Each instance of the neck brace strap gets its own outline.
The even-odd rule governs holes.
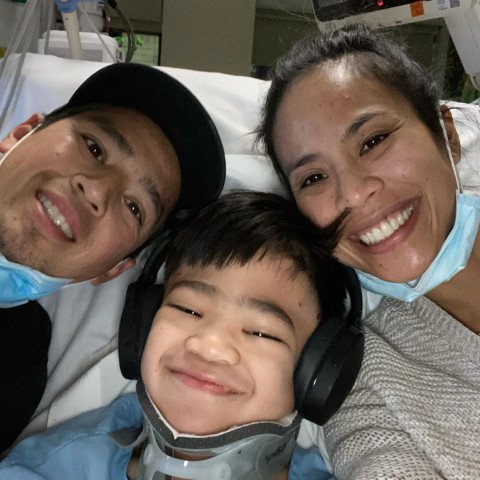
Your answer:
[[[291,458],[295,444],[295,440],[300,424],[300,417],[296,412],[286,417],[279,422],[257,422],[237,427],[212,435],[201,436],[180,434],[171,427],[152,403],[142,383],[137,383],[137,394],[144,413],[144,428],[139,440],[143,440],[144,444],[137,470],[137,480],[167,479],[171,476],[195,480],[264,480],[271,479],[287,465]],[[196,457],[207,458],[200,460],[181,460],[174,456]]]

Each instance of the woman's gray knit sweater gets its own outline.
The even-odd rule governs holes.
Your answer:
[[[426,298],[421,298],[410,304],[391,299],[383,299],[378,309],[364,320],[366,343],[365,359],[359,376],[352,392],[340,410],[326,425],[324,430],[326,446],[336,475],[339,480],[348,479],[368,480],[383,479],[463,479],[480,480],[480,338]]]

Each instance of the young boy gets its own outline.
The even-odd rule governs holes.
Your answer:
[[[238,192],[223,197],[180,225],[167,247],[163,301],[154,318],[142,356],[137,393],[121,397],[108,407],[89,412],[20,443],[0,465],[0,479],[125,479],[189,478],[194,479],[285,479],[301,417],[295,410],[294,372],[307,340],[317,328],[321,317],[342,315],[345,292],[340,268],[327,256],[328,250],[312,223],[298,214],[291,203],[273,194]],[[139,459],[136,446],[143,446]],[[158,295],[153,288],[146,296]]]

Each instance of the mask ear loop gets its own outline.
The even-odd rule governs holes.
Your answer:
[[[463,188],[460,182],[457,167],[453,159],[453,155],[451,149],[450,144],[447,133],[444,120],[440,116],[440,123],[442,130],[445,142],[447,152],[449,159],[454,175],[456,182],[457,190],[459,193],[463,193]]]

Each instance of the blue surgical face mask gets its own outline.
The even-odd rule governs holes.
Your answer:
[[[446,142],[447,150],[457,183],[456,202],[456,213],[454,225],[437,256],[424,273],[416,280],[404,283],[389,282],[358,270],[357,271],[361,285],[367,290],[386,296],[409,302],[413,301],[419,297],[424,295],[439,285],[449,280],[466,266],[470,257],[476,238],[480,222],[480,196],[463,193],[451,152],[444,125],[442,121],[442,126]]]
[[[69,279],[51,277],[29,267],[12,262],[5,258],[5,256],[0,254],[0,308],[4,308],[11,307],[25,303],[29,300],[34,300],[52,293],[70,283]]]
[[[29,267],[9,261],[4,255],[0,254],[0,308],[4,308],[11,307],[25,303],[29,300],[34,300],[52,293],[57,290],[70,283],[69,279],[51,277]],[[15,148],[28,138],[36,129],[32,130],[20,140],[6,153],[0,156],[0,167]],[[0,168],[0,176],[2,172]]]

